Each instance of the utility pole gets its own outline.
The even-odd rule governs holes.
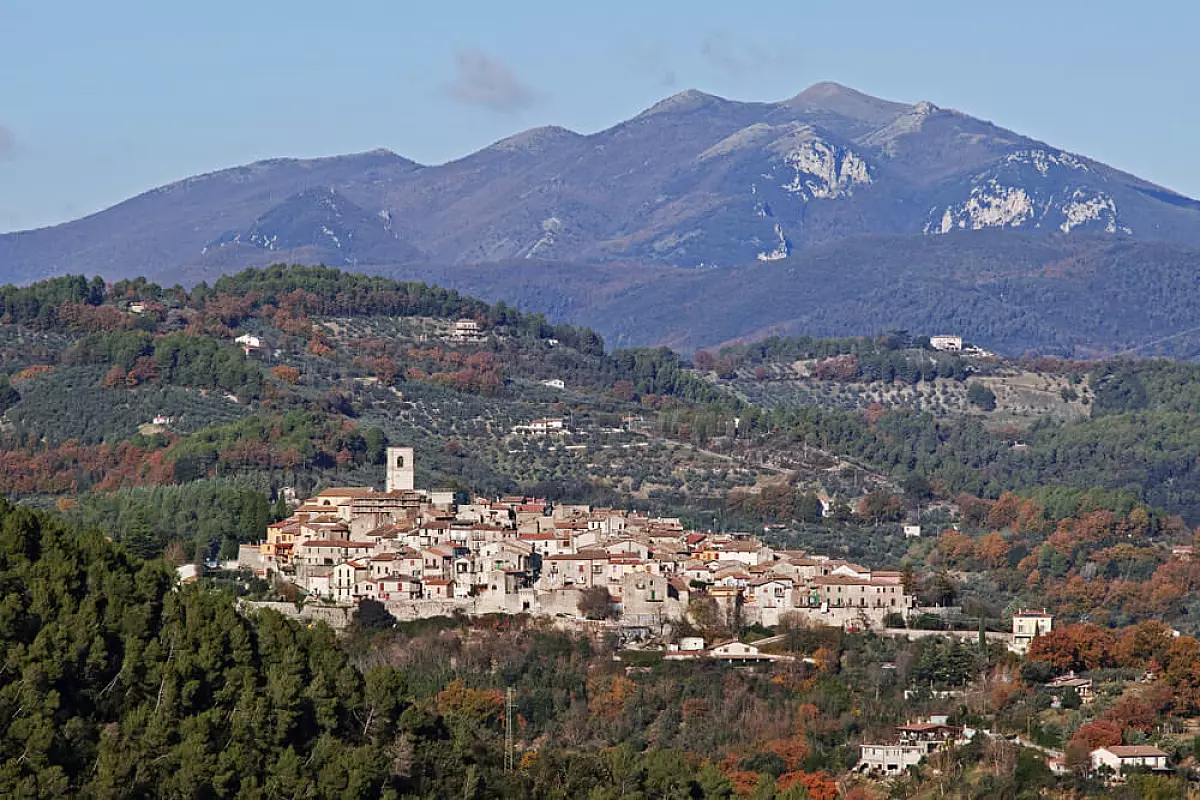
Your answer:
[[[512,772],[514,768],[514,736],[513,729],[514,707],[514,695],[513,688],[510,686],[506,688],[505,713],[505,744],[504,767],[506,772]]]

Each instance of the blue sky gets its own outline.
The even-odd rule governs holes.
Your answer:
[[[834,80],[881,97],[953,107],[1105,162],[1193,196],[1200,196],[1200,161],[1194,150],[1200,114],[1194,35],[1200,28],[1200,4],[1165,0],[1138,4],[1105,0],[1011,0],[1005,4],[886,0],[715,2],[708,0],[440,2],[393,0],[206,0],[189,4],[154,0],[0,0],[0,231],[34,227],[81,216],[176,178],[268,157],[329,155],[385,147],[426,164],[453,159],[521,129],[553,122],[586,133],[612,125],[678,90],[696,88],[736,99],[773,100],[788,97],[817,81]]]

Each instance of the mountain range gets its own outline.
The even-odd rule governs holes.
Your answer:
[[[588,136],[551,126],[523,132],[454,162],[426,167],[385,150],[330,158],[270,160],[187,179],[148,192],[101,212],[63,225],[0,236],[0,277],[18,283],[64,273],[140,276],[189,284],[247,266],[300,261],[434,280],[491,298],[511,300],[570,321],[591,324],[616,342],[699,346],[769,332],[833,333],[874,330],[908,321],[962,332],[994,347],[1055,352],[1109,351],[1184,329],[1192,318],[1186,310],[1117,327],[1110,318],[1068,330],[1053,319],[1061,310],[1082,308],[1118,284],[1103,278],[1133,257],[1149,292],[1165,265],[1200,265],[1200,203],[1127,173],[933,103],[902,104],[874,98],[834,83],[820,83],[781,103],[741,103],[690,90],[665,99],[632,119]],[[996,290],[1006,280],[1019,282],[1038,299],[1054,295],[1062,309],[1033,303],[1039,322],[1006,327],[1015,317],[1000,292],[995,301],[946,306],[954,282],[970,295]]]

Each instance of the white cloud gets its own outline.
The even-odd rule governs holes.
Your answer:
[[[538,95],[518,78],[509,66],[501,60],[478,50],[460,50],[456,55],[456,68],[454,80],[449,87],[449,95],[459,103],[486,108],[493,111],[506,113],[518,111],[533,105],[539,100]]]

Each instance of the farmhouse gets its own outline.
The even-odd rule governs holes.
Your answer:
[[[1154,746],[1136,745],[1132,746],[1114,745],[1091,750],[1090,757],[1093,770],[1098,771],[1104,769],[1110,770],[1113,776],[1119,779],[1124,777],[1128,771],[1135,769],[1147,769],[1157,771],[1168,770],[1168,754]]]

